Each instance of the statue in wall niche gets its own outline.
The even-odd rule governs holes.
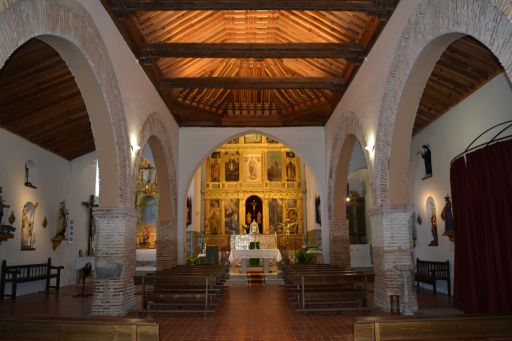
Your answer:
[[[35,250],[34,246],[36,241],[34,228],[34,219],[36,208],[37,210],[38,203],[33,204],[32,202],[27,202],[23,208],[22,215],[22,231],[21,246],[21,250]]]

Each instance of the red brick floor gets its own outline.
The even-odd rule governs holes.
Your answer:
[[[292,310],[286,299],[284,289],[276,285],[260,286],[230,285],[216,313],[207,317],[190,315],[191,316],[147,316],[160,321],[160,341],[181,340],[353,340],[352,323],[353,317],[364,315],[359,312],[339,314],[330,313],[305,315]],[[83,317],[90,316],[91,298],[76,298],[72,296],[80,291],[79,286],[62,287],[58,295],[53,292],[48,295],[41,293],[18,297],[16,301],[6,300],[0,303],[0,315],[35,316],[70,317]],[[450,304],[445,295],[434,296],[429,292],[423,291],[418,294],[421,309],[422,304],[430,308],[441,308]],[[375,310],[372,315],[381,314]]]
[[[161,341],[182,340],[353,340],[352,320],[356,313],[339,315],[333,314],[315,314],[306,316],[291,309],[286,299],[284,290],[278,286],[261,286],[231,285],[216,313],[208,317],[195,316],[181,317],[156,317],[161,323]]]

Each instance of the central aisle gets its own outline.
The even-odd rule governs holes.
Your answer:
[[[336,315],[332,314],[316,314],[306,316],[291,310],[285,296],[284,289],[276,285],[258,286],[236,285],[229,285],[222,304],[214,314],[205,318],[200,316],[175,317],[147,316],[159,320],[161,325],[161,341],[182,340],[353,340],[352,325],[353,314]]]

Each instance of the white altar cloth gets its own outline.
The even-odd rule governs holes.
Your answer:
[[[278,262],[282,260],[282,258],[279,249],[261,249],[239,250],[233,250],[232,248],[229,258],[230,263],[232,264],[236,263],[242,259],[257,258],[265,259],[269,259],[274,258]]]

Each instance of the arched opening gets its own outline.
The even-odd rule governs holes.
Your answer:
[[[405,88],[398,109],[393,138],[390,162],[390,204],[413,203],[415,215],[408,221],[412,235],[413,257],[432,262],[449,262],[450,277],[435,284],[420,282],[419,309],[428,308],[424,295],[431,295],[434,289],[440,295],[461,292],[465,281],[457,282],[455,274],[462,271],[467,277],[476,271],[464,260],[472,258],[468,252],[462,258],[458,250],[463,244],[453,243],[453,225],[457,226],[457,217],[452,221],[446,220],[446,216],[452,217],[451,202],[453,184],[450,178],[450,161],[465,149],[475,137],[491,126],[509,119],[510,91],[509,81],[499,62],[490,50],[474,38],[457,34],[447,34],[431,41],[420,54],[405,84]],[[479,258],[485,257],[483,244],[474,244],[481,254]],[[457,259],[464,261],[458,266],[465,266],[464,271],[457,266]],[[473,299],[468,296],[461,299],[466,302]],[[403,183],[403,179],[407,179],[407,187]],[[463,216],[472,212],[463,212]],[[480,240],[486,240],[482,234]],[[466,227],[460,226],[462,232]]]
[[[59,48],[75,49],[70,43],[61,38],[40,37],[30,39],[13,52],[0,71],[0,141],[0,154],[5,162],[2,168],[3,190],[3,200],[8,203],[9,212],[2,212],[8,217],[12,216],[12,220],[2,222],[19,228],[23,233],[12,235],[16,242],[3,244],[0,256],[12,264],[34,262],[30,254],[22,251],[30,250],[41,259],[51,257],[54,264],[64,266],[61,278],[61,285],[68,285],[76,282],[75,255],[94,256],[96,251],[94,242],[95,230],[91,220],[91,210],[97,203],[94,196],[96,179],[97,141],[93,135],[93,115],[89,115],[91,96],[86,97],[79,83],[84,81],[82,73],[87,72],[75,70],[76,63],[68,64]],[[43,283],[37,282],[21,286],[17,294],[23,294],[40,291]],[[115,170],[114,161],[104,166]],[[85,87],[93,87],[95,83]]]
[[[219,262],[227,261],[228,252],[251,238],[251,223],[256,225],[255,229],[262,239],[268,238],[270,244],[261,243],[262,248],[266,247],[279,249],[283,256],[287,255],[292,259],[295,251],[304,247],[312,247],[321,248],[321,221],[319,213],[315,216],[315,198],[319,197],[319,188],[312,173],[299,156],[292,150],[276,139],[260,133],[252,133],[235,137],[211,151],[196,170],[187,191],[187,212],[190,212],[191,219],[187,221],[186,234],[186,248],[188,257],[199,254],[207,247],[214,246],[220,251]]]

